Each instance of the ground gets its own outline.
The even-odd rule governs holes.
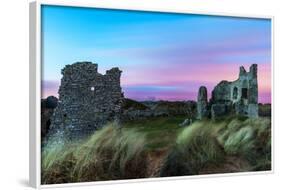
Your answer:
[[[42,180],[44,184],[56,183],[77,182],[139,178],[190,175],[221,173],[268,170],[271,170],[271,122],[270,117],[261,117],[257,119],[251,119],[233,116],[214,121],[212,120],[195,121],[191,126],[181,127],[179,125],[185,118],[185,116],[168,116],[166,117],[159,117],[123,123],[121,127],[115,123],[109,124],[88,138],[76,143],[70,142],[61,145],[55,144],[51,141],[43,148],[42,165]]]
[[[166,149],[174,145],[177,136],[184,128],[179,126],[179,125],[185,118],[185,116],[171,116],[169,117],[159,117],[147,119],[136,121],[132,121],[124,123],[123,127],[126,128],[135,129],[146,136],[147,142],[147,147],[145,147],[149,150],[157,150]]]

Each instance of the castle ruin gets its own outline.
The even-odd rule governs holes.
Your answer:
[[[61,72],[63,76],[61,82],[59,89],[59,100],[52,116],[51,115],[50,135],[55,134],[61,134],[62,137],[70,139],[78,139],[83,136],[91,134],[108,123],[114,121],[121,121],[123,112],[122,107],[124,101],[125,101],[120,84],[121,71],[117,67],[106,71],[105,75],[98,73],[98,65],[90,62],[78,62],[71,65],[66,65]],[[197,119],[210,118],[215,118],[235,113],[234,114],[246,116],[254,118],[258,117],[258,93],[257,70],[257,64],[252,64],[248,73],[241,65],[239,76],[237,80],[230,82],[224,80],[217,84],[213,90],[211,99],[208,102],[207,88],[202,85],[199,89],[197,100]]]
[[[117,68],[114,68],[107,70],[105,75],[98,73],[98,65],[90,62],[78,62],[71,65],[66,65],[64,69],[62,69],[61,74],[63,75],[59,89],[59,99],[58,104],[51,119],[51,124],[50,129],[55,133],[63,133],[63,136],[71,139],[83,136],[83,135],[90,134],[110,121],[118,121],[121,113],[121,107],[123,96],[120,84],[121,71]]]
[[[232,82],[227,81],[223,80],[218,84],[215,87],[212,92],[212,96],[209,102],[207,100],[207,88],[203,86],[199,87],[197,106],[197,118],[200,119],[208,117],[216,118],[218,117],[227,115],[231,113],[234,113],[238,115],[248,116],[249,117],[254,118],[258,117],[258,92],[257,69],[257,64],[251,64],[249,72],[246,72],[245,68],[241,65],[238,79]]]

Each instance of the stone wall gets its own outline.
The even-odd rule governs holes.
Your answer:
[[[211,114],[213,118],[229,114],[234,112],[238,115],[242,115],[250,117],[258,117],[258,90],[257,69],[257,63],[250,66],[249,72],[248,73],[242,65],[239,70],[239,75],[238,79],[232,82],[227,81],[223,80],[217,85],[215,87],[212,92],[212,96],[208,104],[210,108]],[[198,97],[198,109],[202,103],[202,100],[200,100],[200,92],[202,87],[200,87]],[[202,113],[198,112],[198,118],[200,119]]]
[[[113,68],[107,71],[105,75],[98,73],[98,65],[90,62],[78,62],[71,65],[66,65],[64,69],[61,72],[63,76],[61,80],[61,84],[59,88],[59,101],[57,106],[51,119],[51,127],[52,133],[62,133],[64,137],[74,139],[89,134],[102,127],[110,121],[119,120],[121,112],[121,107],[123,96],[121,89],[120,82],[121,71],[117,68]]]

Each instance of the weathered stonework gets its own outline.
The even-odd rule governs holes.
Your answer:
[[[117,68],[113,68],[107,71],[105,75],[98,73],[98,65],[90,62],[78,62],[71,65],[66,65],[64,69],[61,72],[63,76],[61,80],[61,84],[59,88],[59,101],[57,106],[51,119],[51,125],[50,127],[53,133],[63,133],[63,136],[67,138],[74,139],[89,134],[102,127],[107,123],[111,121],[119,120],[121,112],[121,107],[123,96],[121,89],[120,82],[121,71]]]
[[[122,111],[122,122],[126,122],[128,121],[146,119],[148,118],[159,117],[176,116],[187,115],[191,118],[195,118],[196,116],[196,102],[192,101],[177,101],[173,102],[165,101],[140,102],[125,98],[123,102]]]
[[[232,113],[236,113],[238,115],[242,115],[254,118],[258,117],[258,93],[257,70],[257,64],[250,65],[250,70],[248,73],[241,65],[238,79],[232,82],[226,81],[222,81],[213,89],[211,98],[209,104],[210,109],[212,118],[214,118]],[[198,108],[200,108],[201,102],[198,96]],[[200,112],[203,112],[199,110],[198,113],[198,117],[200,120]],[[201,89],[202,87],[199,88],[199,95]]]
[[[205,86],[201,86],[199,89],[197,100],[197,119],[202,119],[208,117],[209,113],[208,107],[207,92],[207,88]]]

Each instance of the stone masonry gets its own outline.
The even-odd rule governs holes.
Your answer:
[[[59,88],[59,99],[58,104],[51,119],[51,124],[50,128],[52,133],[63,134],[62,136],[71,139],[75,139],[89,134],[102,127],[109,122],[119,120],[121,112],[121,107],[123,96],[121,89],[120,82],[121,72],[118,67],[107,70],[105,75],[98,73],[98,65],[90,62],[78,62],[71,65],[66,65],[64,69],[61,72],[63,76],[61,80],[61,84]]]
[[[207,91],[207,88],[204,86],[201,86],[199,89],[197,100],[197,119],[202,119],[208,117],[209,112],[208,109]]]
[[[212,96],[208,104],[209,105],[211,117],[214,118],[232,113],[239,115],[247,116],[253,118],[258,117],[258,91],[257,68],[257,64],[252,64],[248,73],[241,65],[238,79],[232,82],[227,81],[223,80],[217,85],[215,87],[212,92]],[[200,87],[198,97],[197,110],[198,108],[198,119],[201,119],[203,114],[204,116],[206,112],[205,107],[201,105],[205,105],[205,96],[202,101],[202,87]]]

